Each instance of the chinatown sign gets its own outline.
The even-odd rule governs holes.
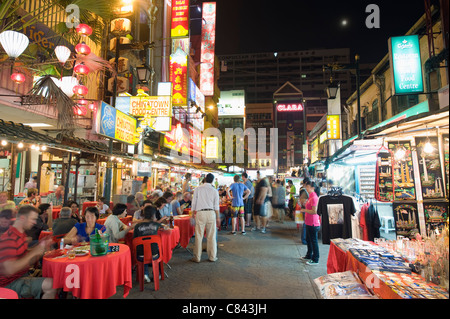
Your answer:
[[[201,49],[200,56],[201,54],[200,75],[200,89],[205,96],[214,96],[214,76],[215,54],[215,43],[216,21],[216,2],[204,2],[202,11],[203,15],[203,21],[201,35]]]
[[[394,89],[394,94],[401,94],[422,93],[424,89],[422,73],[422,66],[420,53],[419,36],[417,35],[408,35],[410,36],[391,37],[389,40],[389,47],[390,67],[392,75],[392,86]]]
[[[180,48],[178,48],[175,53],[170,55],[170,63],[169,80],[172,84],[172,105],[177,106],[187,106],[188,82],[188,75],[187,77],[188,67],[187,63],[188,61],[188,57],[186,53]]]
[[[170,96],[126,96],[124,97],[116,97],[116,109],[133,116],[138,117],[144,117],[148,116],[155,117],[172,117],[172,103]]]
[[[303,106],[301,103],[297,102],[284,102],[282,103],[277,103],[276,108],[278,112],[292,112],[303,111]]]
[[[171,33],[171,37],[189,37],[189,9],[190,7],[189,0],[172,0],[172,10]]]
[[[136,131],[136,119],[120,111],[109,105],[104,102],[102,102],[100,110],[98,113],[98,118],[99,124],[97,127],[97,133],[106,137],[130,144],[134,144],[134,135]]]

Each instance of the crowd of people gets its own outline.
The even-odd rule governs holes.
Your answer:
[[[195,223],[195,241],[192,261],[201,262],[203,235],[206,231],[208,260],[214,263],[217,259],[217,229],[227,229],[231,220],[231,234],[236,236],[238,227],[242,235],[246,235],[246,228],[251,227],[251,231],[265,234],[270,220],[282,223],[288,218],[293,219],[299,208],[305,222],[302,233],[302,242],[307,245],[308,251],[302,259],[310,265],[318,264],[319,254],[317,235],[320,225],[320,219],[316,212],[320,188],[307,178],[303,179],[302,187],[298,192],[291,180],[275,179],[271,177],[263,177],[258,170],[256,180],[251,181],[246,173],[235,175],[231,184],[219,186],[213,174],[207,174],[195,189],[191,185],[191,174],[187,173],[182,184],[173,188],[156,186],[153,191],[148,191],[147,180],[143,181],[140,191],[127,197],[126,203],[118,203],[113,206],[103,197],[98,198],[96,206],[88,207],[81,213],[79,203],[72,201],[63,204],[64,194],[64,186],[59,186],[43,204],[37,190],[34,186],[27,189],[27,196],[17,206],[7,198],[7,192],[0,192],[0,274],[0,287],[6,287],[17,291],[21,297],[54,298],[56,292],[52,287],[51,278],[33,277],[32,271],[38,268],[44,252],[51,249],[53,242],[47,238],[39,240],[40,232],[51,229],[54,236],[63,236],[63,244],[74,244],[82,242],[89,242],[90,236],[99,232],[108,234],[110,243],[118,243],[129,231],[134,230],[134,237],[154,235],[167,223],[171,217],[183,214],[188,208]],[[53,220],[53,208],[60,208],[59,218]],[[152,256],[157,259],[159,252],[158,247],[152,247]],[[129,215],[133,219],[127,226],[121,219]],[[145,271],[145,281],[152,281],[147,265]],[[97,222],[101,217],[107,219],[101,224]],[[142,251],[138,250],[138,259],[142,257]],[[221,211],[220,206],[227,207]]]

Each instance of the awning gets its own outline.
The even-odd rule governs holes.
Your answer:
[[[449,108],[448,106],[437,111],[418,114],[382,127],[366,131],[364,137],[368,138],[387,137],[405,137],[426,135],[428,131],[438,128],[448,130],[449,126]]]
[[[341,161],[350,157],[354,158],[368,156],[377,152],[377,146],[382,138],[402,138],[414,136],[425,136],[437,128],[448,132],[449,126],[449,106],[434,112],[421,113],[380,127],[365,131],[363,135],[362,139],[355,139],[341,148],[334,154],[326,160],[326,168],[332,163],[335,163]],[[361,141],[367,141],[367,147],[362,146]]]

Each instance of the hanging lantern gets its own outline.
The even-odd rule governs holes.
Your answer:
[[[58,60],[61,64],[65,64],[68,59],[69,58],[71,53],[70,49],[65,46],[59,45],[61,46],[57,46],[54,51]]]
[[[84,99],[80,99],[76,101],[78,105],[87,105],[88,103],[88,101]]]
[[[76,115],[83,116],[87,114],[87,109],[83,106],[78,105],[73,108],[75,116]]]
[[[88,66],[87,66],[83,63],[79,63],[81,64],[77,64],[74,68],[74,72],[78,75],[86,75],[88,74],[90,70]]]
[[[91,111],[94,111],[95,109],[95,104],[94,103],[90,103],[89,106],[88,106]]]
[[[80,24],[76,27],[76,31],[79,35],[84,36],[88,36],[92,34],[92,29],[89,25],[85,24]]]
[[[61,89],[69,98],[73,96],[74,92],[73,93],[73,89],[77,84],[78,86],[78,79],[75,77],[69,76],[65,76],[64,78],[63,76],[60,82],[60,87]]]
[[[17,58],[19,56],[24,52],[27,47],[29,43],[29,39],[25,34],[14,31],[8,30],[0,33],[0,42],[8,56],[13,59]]]
[[[75,47],[75,51],[79,54],[83,55],[87,55],[90,54],[91,50],[89,46],[84,43],[86,42],[84,42],[77,44]]]
[[[11,81],[12,79],[15,83],[19,84],[22,84],[26,79],[24,74],[19,72],[16,72],[11,75]]]
[[[84,96],[88,94],[88,88],[86,86],[82,85],[75,85],[73,88],[73,92],[75,95]]]

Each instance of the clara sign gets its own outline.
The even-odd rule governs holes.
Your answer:
[[[299,102],[279,102],[278,104],[277,102],[276,108],[278,112],[294,112],[303,111],[303,105]]]
[[[424,90],[422,74],[422,66],[420,54],[419,35],[410,35],[408,36],[391,37],[389,40],[389,45],[390,65],[394,90],[394,94],[401,94],[422,93]]]

